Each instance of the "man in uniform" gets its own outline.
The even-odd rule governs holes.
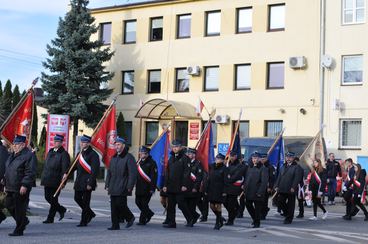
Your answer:
[[[116,153],[111,160],[108,170],[106,179],[105,188],[110,196],[111,208],[111,216],[112,226],[107,230],[120,230],[120,223],[122,217],[127,220],[126,229],[132,226],[134,222],[135,218],[134,216],[128,207],[127,202],[127,196],[131,196],[135,184],[137,179],[137,168],[135,159],[133,155],[128,152],[128,147],[126,146],[126,142],[122,137],[117,137],[115,143]]]
[[[41,183],[44,187],[44,192],[46,201],[50,204],[49,215],[48,213],[47,219],[42,223],[46,224],[53,223],[56,212],[58,212],[60,216],[59,221],[63,219],[67,209],[58,203],[59,192],[55,197],[53,196],[61,182],[63,176],[67,171],[69,167],[70,163],[70,157],[67,151],[63,148],[62,143],[63,145],[64,136],[58,134],[54,136],[54,148],[50,149],[47,155],[43,171],[41,178]]]
[[[172,149],[170,158],[168,163],[167,170],[167,174],[165,174],[165,180],[163,190],[163,192],[167,194],[168,199],[167,208],[167,217],[165,222],[163,226],[167,228],[176,228],[176,223],[175,219],[176,211],[176,203],[183,213],[187,221],[187,225],[185,226],[192,227],[193,225],[193,217],[191,213],[187,204],[185,202],[183,193],[188,189],[183,185],[184,181],[184,175],[185,167],[190,164],[190,160],[185,154],[180,141],[175,139],[172,143]]]
[[[264,195],[263,203],[261,209],[261,220],[265,220],[270,209],[268,206],[269,197],[273,188],[274,183],[275,179],[274,180],[275,169],[270,163],[267,157],[269,156],[265,153],[261,154],[259,154],[260,157],[260,161],[267,170],[268,172],[268,183],[266,191]]]
[[[96,177],[97,178],[100,166],[100,160],[98,155],[93,149],[90,144],[91,140],[91,136],[83,135],[80,140],[80,146],[81,150],[78,155],[78,164],[74,170],[77,170],[77,176],[75,180],[74,187],[75,193],[74,198],[75,202],[79,205],[82,210],[81,220],[77,227],[83,227],[87,226],[90,221],[96,216],[90,207],[90,204],[92,191],[94,191],[97,185]],[[64,179],[66,176],[64,173]]]
[[[140,158],[137,165],[138,169],[138,172],[135,195],[136,194],[135,202],[141,212],[139,220],[138,225],[146,225],[150,220],[155,213],[149,208],[149,203],[154,192],[155,192],[157,179],[157,167],[156,163],[150,155],[150,149],[142,145],[139,150],[139,156]]]
[[[329,160],[328,158],[326,165],[327,173],[327,177],[328,197],[328,204],[330,205],[334,205],[335,203],[336,190],[337,184],[337,180],[336,178],[339,174],[341,177],[341,168],[339,162],[335,160],[335,156],[334,153],[330,153],[329,156]]]
[[[26,137],[21,135],[16,135],[16,136],[13,142],[13,153],[9,157],[6,163],[5,174],[5,186],[7,194],[5,204],[8,210],[16,222],[16,229],[8,236],[22,236],[25,229],[29,222],[28,218],[26,216],[27,207],[29,200],[29,194],[33,184],[35,176],[31,166],[35,164],[33,154],[26,146]]]
[[[275,190],[278,194],[278,203],[285,217],[284,224],[291,224],[294,216],[295,204],[295,199],[298,188],[298,185],[301,181],[303,176],[298,169],[298,166],[294,159],[295,159],[295,153],[289,151],[286,155],[286,161],[280,172],[275,184]]]
[[[4,180],[5,168],[6,162],[9,156],[9,153],[7,147],[3,145],[2,141],[0,139],[0,192],[4,192]],[[0,223],[6,219],[6,216],[3,212],[1,208],[0,210]]]

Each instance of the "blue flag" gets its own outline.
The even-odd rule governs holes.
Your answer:
[[[284,142],[283,137],[282,135],[277,138],[273,148],[269,153],[268,155],[268,159],[271,165],[273,165],[276,170],[276,175],[278,175],[278,173],[284,163]]]
[[[152,157],[155,161],[156,162],[158,175],[157,176],[157,184],[156,182],[157,187],[161,189],[163,187],[164,183],[164,175],[166,171],[169,157],[170,150],[170,146],[169,131],[165,131],[160,137],[156,143],[153,146],[150,153]]]

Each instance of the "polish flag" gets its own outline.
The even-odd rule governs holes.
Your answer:
[[[198,116],[200,116],[204,107],[204,104],[200,98],[199,97],[198,102],[196,109],[196,112]]]

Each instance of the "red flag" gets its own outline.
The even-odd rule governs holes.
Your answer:
[[[28,137],[26,142],[28,145],[31,132],[32,124],[33,113],[34,103],[34,93],[32,88],[28,92],[18,104],[9,116],[2,126],[1,133],[1,137],[10,143],[11,143],[17,134],[22,135]]]
[[[208,172],[209,166],[210,163],[211,165],[214,161],[214,149],[213,142],[212,129],[211,122],[208,122],[204,132],[203,133],[199,142],[196,149],[197,149],[197,158],[201,163],[204,171]]]
[[[115,105],[113,105],[102,122],[99,128],[97,128],[91,140],[91,144],[94,148],[101,156],[106,167],[108,167],[111,159],[115,154],[116,152],[114,143],[117,135],[116,128],[116,110]]]
[[[204,107],[204,104],[200,98],[199,97],[198,103],[196,109],[197,114],[199,117]]]

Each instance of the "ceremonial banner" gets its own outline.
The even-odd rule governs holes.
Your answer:
[[[325,160],[326,162],[324,146],[322,135],[320,130],[314,138],[310,143],[300,158],[300,162],[304,162],[309,168],[313,168],[313,161],[316,159],[320,159],[322,163],[323,167],[325,167]]]
[[[208,172],[209,166],[209,165],[214,163],[215,159],[214,158],[214,149],[213,140],[212,129],[212,125],[211,121],[209,121],[206,126],[201,138],[197,146],[197,152],[196,157],[201,163],[204,171]]]
[[[54,147],[54,136],[57,134],[64,136],[63,146],[66,151],[68,151],[69,143],[69,133],[70,119],[68,115],[67,115],[48,114],[47,119],[47,128],[46,145],[46,149],[45,153],[47,154],[47,153],[50,149]]]
[[[163,187],[164,183],[164,178],[166,171],[169,157],[170,149],[170,134],[169,130],[165,130],[161,135],[155,142],[152,146],[151,149],[150,155],[155,161],[156,162],[158,175],[157,176],[157,187],[161,189]]]

